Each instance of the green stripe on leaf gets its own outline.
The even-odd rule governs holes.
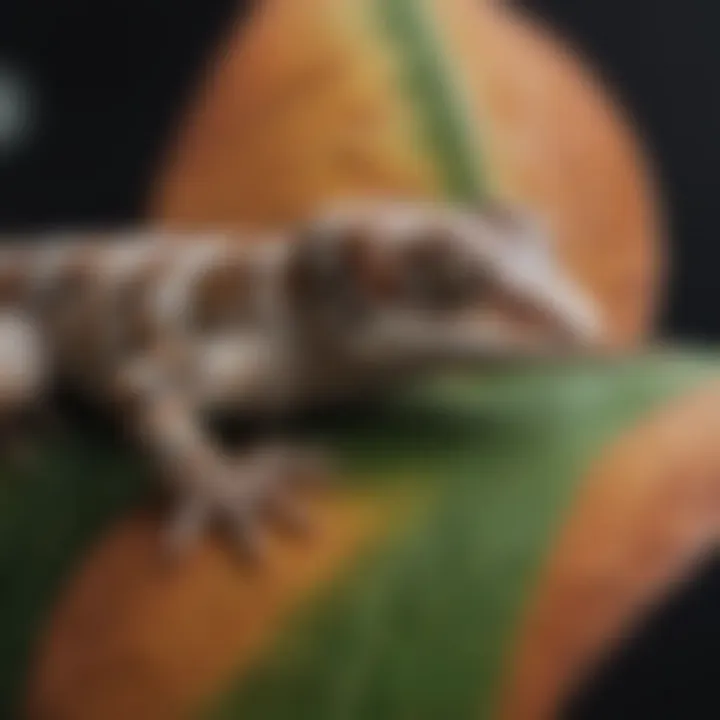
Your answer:
[[[552,538],[567,513],[572,494],[591,463],[605,445],[665,400],[696,385],[716,371],[712,366],[665,359],[607,368],[582,368],[500,375],[489,382],[448,381],[425,389],[352,434],[336,433],[336,446],[342,448],[349,467],[364,476],[374,470],[387,477],[389,467],[406,477],[421,476],[436,504],[374,554],[361,560],[343,583],[297,615],[250,676],[240,679],[209,716],[250,720],[384,720],[489,717],[510,639]]]
[[[427,142],[435,156],[447,194],[453,201],[474,203],[482,199],[486,191],[479,169],[479,150],[473,139],[473,132],[462,106],[458,89],[453,87],[454,77],[432,23],[431,15],[424,0],[374,0],[378,18],[396,49],[396,56],[401,65],[403,76],[420,117]]]

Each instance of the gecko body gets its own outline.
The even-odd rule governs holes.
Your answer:
[[[303,226],[259,235],[138,232],[40,238],[0,246],[0,422],[43,398],[59,382],[117,416],[130,437],[142,445],[176,497],[178,509],[167,528],[167,541],[173,549],[188,547],[211,522],[219,522],[246,549],[259,545],[261,509],[281,500],[291,473],[306,457],[276,443],[251,447],[239,458],[229,458],[212,439],[207,420],[215,412],[240,412],[272,421],[298,410],[333,401],[357,398],[405,383],[420,374],[480,364],[494,357],[521,356],[592,346],[603,334],[596,307],[562,267],[546,234],[520,212],[509,209],[447,207],[420,203],[372,202],[333,207]]]

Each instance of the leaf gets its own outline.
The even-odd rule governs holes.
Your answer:
[[[359,476],[375,473],[386,478],[389,468],[399,476],[413,475],[434,489],[433,510],[375,555],[365,558],[338,588],[298,614],[276,647],[270,648],[251,676],[241,677],[212,710],[212,717],[275,720],[421,719],[487,717],[494,702],[494,692],[520,607],[532,590],[535,575],[588,463],[621,428],[629,427],[657,403],[704,378],[712,366],[669,360],[623,364],[610,368],[561,369],[495,377],[485,381],[440,383],[399,404],[375,423],[340,440]]]
[[[711,360],[660,358],[602,367],[552,368],[436,382],[389,403],[384,410],[317,424],[306,431],[334,445],[346,466],[348,482],[392,485],[409,477],[432,493],[432,510],[394,536],[378,553],[362,559],[342,584],[311,607],[298,612],[278,647],[270,649],[251,677],[241,678],[212,711],[220,717],[266,718],[467,717],[472,708],[487,706],[517,609],[528,591],[539,561],[588,462],[609,439],[666,398],[702,381],[716,367]],[[87,427],[62,442],[47,447],[40,470],[22,479],[5,472],[0,501],[0,717],[15,717],[23,697],[24,683],[48,614],[70,573],[112,520],[142,501],[148,481],[135,459],[124,454],[115,442]]]

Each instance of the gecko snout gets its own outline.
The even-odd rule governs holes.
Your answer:
[[[564,345],[568,345],[573,348],[596,348],[604,342],[606,331],[598,304],[590,294],[578,286],[559,277],[549,288],[548,292],[540,293],[534,302],[549,328],[551,336]]]
[[[501,289],[490,303],[497,317],[520,336],[525,336],[530,343],[538,343],[545,347],[571,352],[589,350],[601,346],[605,338],[605,329],[599,307],[590,294],[566,278],[554,276],[549,282],[541,281],[524,284],[521,290],[520,285]]]

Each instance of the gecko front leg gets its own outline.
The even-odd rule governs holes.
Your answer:
[[[129,429],[140,441],[157,467],[176,502],[176,510],[165,530],[164,547],[174,555],[183,553],[193,546],[209,527],[213,526],[227,535],[243,555],[256,559],[262,556],[266,537],[263,524],[271,515],[298,530],[303,523],[296,492],[325,471],[320,457],[314,453],[284,444],[268,442],[255,445],[237,457],[232,457],[216,444],[204,420],[201,404],[189,390],[189,382],[180,382],[172,364],[159,354],[137,360],[124,369],[118,376],[118,394]],[[247,374],[248,387],[253,386],[254,376]]]
[[[38,329],[29,318],[16,311],[6,310],[0,313],[0,455],[16,462],[24,468],[33,457],[31,451],[33,444],[28,436],[32,434],[27,425],[33,425],[49,411],[45,406],[47,388],[51,372],[41,334]]]

